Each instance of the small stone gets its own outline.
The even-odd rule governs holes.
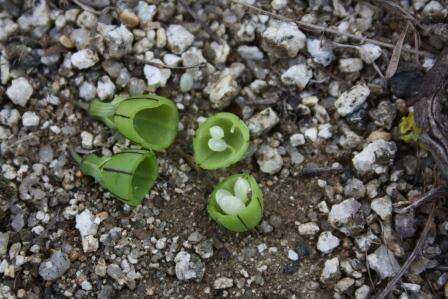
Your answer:
[[[153,88],[161,87],[165,86],[168,80],[171,75],[171,71],[168,69],[161,69],[157,67],[150,65],[145,65],[144,68],[144,73],[147,80],[148,85]]]
[[[22,116],[22,123],[24,127],[34,127],[39,125],[40,119],[40,118],[35,112],[27,111]]]
[[[343,293],[347,291],[355,284],[355,280],[354,279],[349,277],[346,277],[338,281],[334,287],[334,290],[339,293]]]
[[[250,131],[253,136],[259,136],[270,131],[274,127],[280,122],[280,120],[277,114],[273,109],[269,107],[263,110],[248,120],[247,124]]]
[[[84,211],[76,216],[76,226],[75,226],[79,231],[81,235],[81,236],[94,235],[97,233],[98,225],[95,221],[95,218],[88,208],[84,210]]]
[[[236,77],[230,74],[219,76],[218,80],[212,83],[209,97],[212,104],[213,108],[218,109],[222,109],[230,105],[232,99],[238,95],[240,91],[240,87],[237,82]]]
[[[360,58],[366,63],[370,64],[372,63],[381,56],[382,52],[382,48],[378,46],[373,44],[367,43],[358,47],[359,55],[360,53]]]
[[[139,2],[136,9],[138,17],[141,23],[144,24],[151,22],[153,18],[157,12],[157,7],[154,5],[150,5],[144,1],[139,1]]]
[[[305,64],[300,64],[292,66],[281,75],[281,81],[286,85],[295,85],[301,90],[303,90],[306,86],[311,78],[313,77],[313,73],[311,69]]]
[[[320,230],[318,224],[317,224],[313,222],[309,222],[307,223],[301,224],[298,226],[298,230],[300,235],[309,235],[311,236],[317,234]]]
[[[116,89],[115,85],[109,77],[109,76],[106,75],[101,77],[98,81],[97,86],[97,93],[99,98],[103,100],[111,97],[115,95],[115,91]]]
[[[4,256],[7,252],[8,245],[9,241],[9,232],[0,232],[0,256]]]
[[[249,46],[243,45],[239,47],[238,47],[237,51],[240,56],[244,59],[249,60],[254,60],[256,61],[261,60],[264,58],[264,54],[263,53],[258,47],[254,46]]]
[[[362,286],[358,288],[355,292],[355,298],[358,299],[365,299],[369,298],[370,292],[370,287],[366,285],[362,285]]]
[[[393,207],[392,206],[392,202],[389,196],[386,195],[385,197],[374,199],[371,203],[371,207],[373,211],[381,217],[381,219],[385,221],[390,219],[392,215],[392,211]]]
[[[344,188],[344,195],[348,197],[352,197],[356,199],[359,199],[364,197],[366,193],[366,189],[362,181],[358,179],[354,178],[350,178],[347,182]]]
[[[107,275],[113,279],[120,285],[124,285],[127,281],[126,275],[125,274],[121,268],[116,264],[111,264],[107,266]]]
[[[93,147],[93,138],[94,138],[92,134],[88,132],[84,131],[81,134],[81,144],[83,148],[88,149],[92,149]]]
[[[289,251],[288,249],[288,258],[293,261],[297,261],[299,259],[299,255],[295,251],[290,249]]]
[[[360,108],[365,103],[367,98],[370,94],[370,89],[366,85],[362,84],[358,84],[352,88],[348,91],[344,92],[335,102],[335,106],[339,115],[346,116],[354,112]]]
[[[330,139],[333,135],[332,131],[333,129],[332,125],[329,123],[325,123],[327,124],[322,124],[318,126],[318,131],[319,129],[318,136],[318,137],[323,139],[326,140]]]
[[[383,279],[395,276],[400,269],[400,266],[396,260],[392,252],[387,249],[385,245],[381,245],[375,252],[367,256],[367,260],[370,268],[377,272],[381,279]]]
[[[230,52],[230,48],[228,44],[226,42],[220,43],[214,41],[210,43],[210,47],[211,57],[213,57],[213,62],[215,65],[218,64],[224,64],[227,60],[228,56]]]
[[[79,96],[84,99],[84,100],[89,101],[93,100],[97,95],[97,89],[94,84],[90,83],[91,82],[84,81],[81,85],[79,89]]]
[[[318,239],[317,245],[317,249],[322,252],[322,253],[327,254],[331,252],[337,247],[339,246],[340,242],[340,240],[329,231],[327,231],[321,233]]]
[[[356,154],[352,160],[353,164],[355,168],[359,174],[363,175],[367,173],[372,172],[379,174],[386,173],[388,166],[392,164],[397,150],[396,144],[393,141],[389,142],[380,139],[373,142],[367,145],[360,153]]]
[[[209,240],[205,240],[195,246],[195,251],[201,258],[206,259],[207,259],[213,256],[213,240],[211,239],[207,239]]]
[[[14,104],[24,107],[32,95],[33,93],[33,88],[26,77],[20,77],[19,78],[12,80],[11,84],[6,91],[6,94],[11,100]]]
[[[190,47],[194,40],[194,36],[186,29],[181,25],[170,25],[167,30],[166,35],[167,33],[167,39],[168,47],[172,52],[176,54],[180,54],[184,52],[188,47]]]
[[[39,275],[45,280],[55,280],[61,277],[70,267],[70,261],[67,255],[60,251],[56,251],[51,255],[50,259],[44,261],[40,264],[39,269]]]
[[[93,288],[90,282],[88,281],[84,281],[81,283],[81,287],[83,290],[90,291],[93,289]]]
[[[288,0],[273,0],[271,3],[272,8],[276,10],[280,10],[284,8],[288,5]]]
[[[92,12],[86,11],[84,11],[78,16],[77,21],[77,25],[80,27],[84,27],[90,29],[92,29],[96,26],[98,19]]]
[[[359,58],[345,58],[339,60],[339,69],[341,72],[348,73],[352,73],[361,71],[363,67],[363,61]]]
[[[305,47],[306,37],[296,24],[292,22],[271,21],[269,27],[263,32],[262,37],[262,45],[263,49],[273,56],[279,58],[283,58],[288,57],[293,58],[297,56],[299,50],[303,49]]]
[[[231,288],[233,285],[233,280],[230,278],[224,277],[220,277],[215,280],[213,284],[215,290],[216,289],[224,289]]]
[[[257,154],[257,162],[260,167],[260,170],[265,173],[272,174],[274,174],[280,171],[283,165],[283,160],[280,154],[279,153],[277,148],[273,148],[268,145],[262,145],[258,151]]]
[[[201,281],[205,271],[205,266],[198,256],[189,253],[184,251],[180,251],[176,256],[174,260],[176,264],[175,267],[176,277],[180,280],[189,280],[194,279],[197,281]]]
[[[22,214],[16,214],[11,223],[11,227],[12,227],[14,231],[18,232],[19,231],[25,226],[25,222],[24,215]]]
[[[188,92],[193,88],[194,82],[193,76],[189,73],[187,72],[183,74],[182,75],[180,79],[180,88],[182,92]]]
[[[342,232],[347,235],[352,235],[356,233],[361,230],[364,226],[364,219],[362,214],[360,210],[361,206],[359,202],[354,199],[348,199],[338,204],[333,205],[329,214],[328,219],[329,222],[333,227],[338,229]]]
[[[406,213],[408,214],[396,214],[395,217],[395,230],[399,236],[399,237],[404,239],[413,237],[415,235],[416,231],[416,221],[415,216],[410,213]]]
[[[137,27],[139,23],[139,19],[138,16],[131,11],[126,9],[119,14],[119,18],[122,23],[131,28]]]
[[[291,135],[289,139],[291,146],[297,147],[298,146],[305,144],[305,139],[304,135],[300,133],[296,133],[296,134]]]
[[[92,235],[82,236],[82,244],[83,250],[85,253],[97,251],[99,247],[99,243],[97,238],[96,238]]]
[[[370,117],[374,120],[375,125],[382,127],[385,129],[389,130],[393,127],[393,123],[397,114],[397,108],[395,104],[389,101],[381,101],[378,106],[378,107],[374,109],[369,112]]]
[[[340,276],[339,264],[339,260],[338,256],[333,258],[325,261],[323,269],[320,278],[321,282],[325,283],[336,279]]]
[[[403,71],[401,72],[397,72],[390,80],[390,88],[392,93],[397,97],[401,98],[406,99],[410,98],[414,96],[418,93],[420,86],[420,82],[422,82],[423,77],[423,73],[419,71]]]
[[[421,286],[417,284],[411,283],[402,283],[401,285],[404,290],[414,293],[419,293],[421,289]]]
[[[313,142],[317,142],[318,135],[318,131],[317,128],[313,127],[311,128],[309,128],[305,129],[304,134],[305,138]]]
[[[81,70],[89,68],[95,65],[99,60],[98,55],[90,49],[84,49],[74,53],[70,58],[72,65]]]
[[[120,58],[131,52],[134,39],[134,35],[123,25],[122,25],[112,30],[106,30],[105,37],[106,43],[108,47],[108,57],[113,58]]]
[[[326,43],[320,39],[316,39],[310,38],[308,39],[307,40],[307,49],[310,54],[313,58],[313,61],[320,64],[325,67],[331,64],[335,57],[333,53],[332,48],[328,46],[326,46]]]

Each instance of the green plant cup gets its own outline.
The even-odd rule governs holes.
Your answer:
[[[254,228],[261,221],[263,213],[263,196],[261,190],[253,176],[246,174],[237,174],[229,177],[215,186],[213,191],[209,198],[207,208],[209,216],[219,224],[231,231],[236,232],[244,232]],[[228,215],[223,212],[216,201],[216,192],[221,189],[224,189],[230,192],[233,192],[233,188],[238,178],[243,178],[249,182],[251,189],[251,196],[247,203],[245,208],[237,215]]]
[[[72,155],[79,165],[82,172],[86,175],[91,176],[105,188],[122,201],[132,206],[136,206],[140,204],[145,196],[149,192],[158,176],[158,166],[156,158],[153,152],[145,150],[127,150],[114,155],[110,157],[100,157],[94,154],[87,155],[81,158],[78,154],[72,151]]]
[[[175,104],[170,99],[152,94],[148,94],[129,98],[117,97],[112,102],[102,102],[98,100],[92,101],[86,109],[93,118],[100,120],[110,127],[119,131],[123,136],[147,149],[161,151],[169,147],[173,142],[177,134],[179,119],[179,114]]]
[[[239,161],[244,157],[249,145],[250,135],[249,130],[245,123],[238,117],[232,113],[222,112],[208,118],[205,122],[200,125],[196,131],[193,143],[195,161],[201,168],[209,170],[217,169],[227,167]],[[229,146],[226,150],[219,152],[212,151],[208,146],[208,142],[211,137],[210,132],[210,128],[214,126],[220,126],[224,132],[224,139]]]

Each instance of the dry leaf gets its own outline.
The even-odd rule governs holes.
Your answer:
[[[395,45],[388,67],[386,71],[386,78],[390,78],[394,75],[397,70],[399,61],[401,56],[402,47],[409,27],[409,23],[407,23],[406,27],[400,35],[399,39]]]

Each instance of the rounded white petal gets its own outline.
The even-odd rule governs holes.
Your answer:
[[[248,198],[248,194],[251,190],[250,185],[248,181],[240,177],[237,180],[235,183],[234,188],[234,192],[235,196],[242,200],[244,203],[247,202]]]
[[[219,206],[224,213],[228,215],[236,215],[242,211],[245,207],[244,203],[238,198],[234,196],[230,195],[231,196],[226,196],[216,197],[216,201]]]
[[[213,138],[208,141],[208,145],[209,147],[212,151],[221,152],[227,149],[227,143],[222,139],[213,139]]]
[[[221,199],[223,197],[229,196],[233,196],[234,195],[230,192],[224,189],[220,189],[215,193],[215,197],[217,201]]]
[[[224,137],[224,133],[223,129],[219,126],[212,126],[209,131],[212,138],[213,139],[222,139]]]

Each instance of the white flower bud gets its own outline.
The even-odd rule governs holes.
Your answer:
[[[224,133],[223,129],[219,126],[212,126],[209,131],[212,138],[213,139],[222,139],[224,137]]]
[[[236,215],[242,211],[245,207],[244,203],[237,197],[233,196],[229,191],[222,189],[221,189],[217,191],[215,195],[217,203],[223,212],[228,215]]]
[[[208,145],[211,150],[217,152],[221,152],[227,149],[228,146],[224,139],[213,139],[213,138],[208,141]]]
[[[251,190],[250,185],[248,181],[240,177],[239,177],[235,183],[234,188],[234,192],[235,196],[242,200],[245,204],[247,202],[248,198],[248,194]]]

